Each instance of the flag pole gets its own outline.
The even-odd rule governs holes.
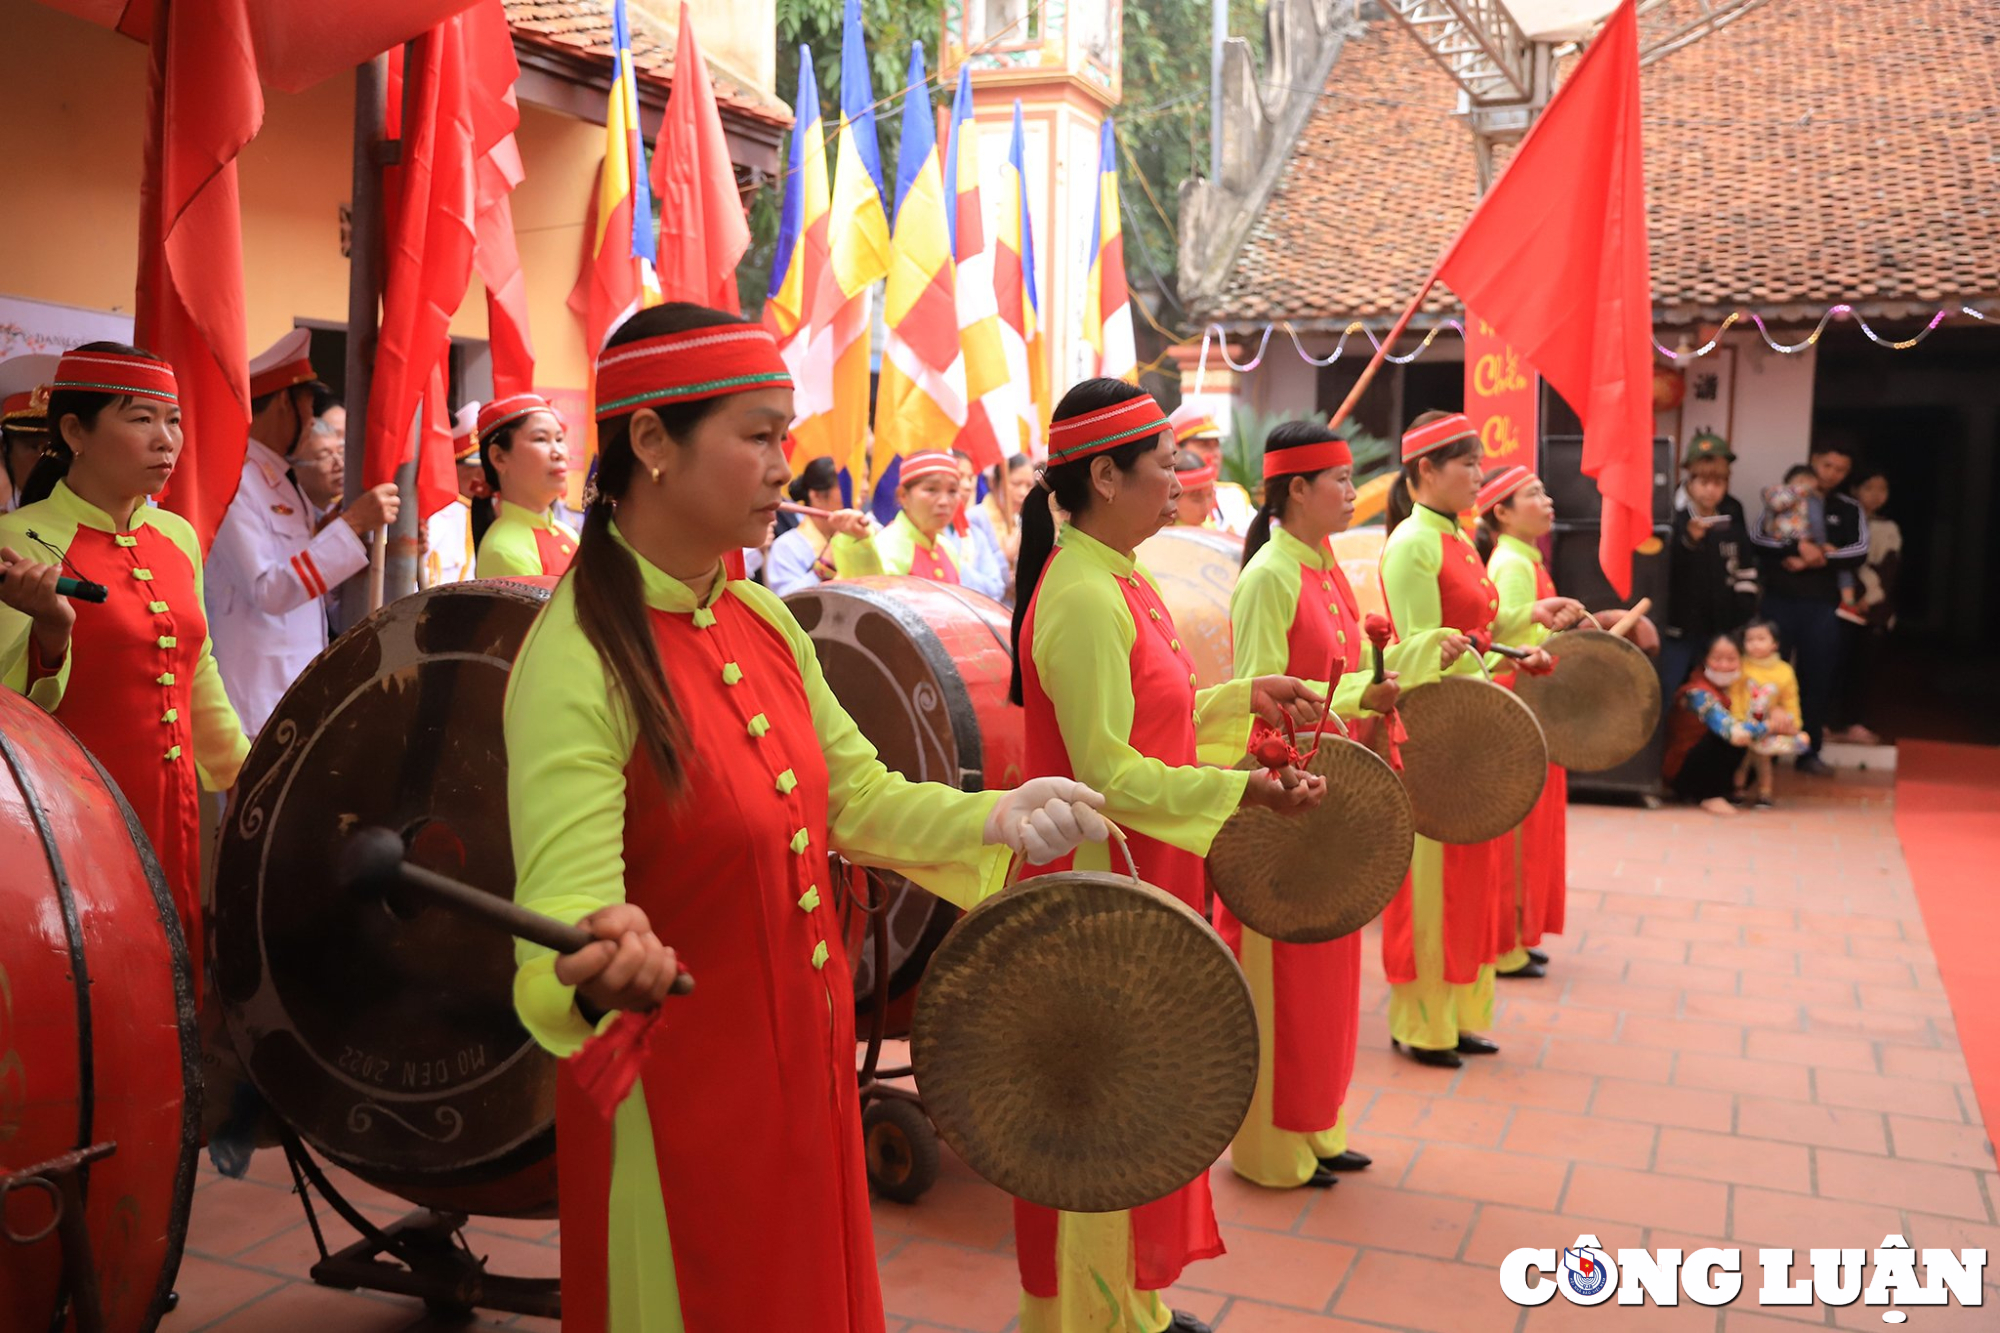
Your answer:
[[[1370,361],[1330,419],[1328,429],[1337,429],[1352,412],[1386,358],[1390,350],[1438,281],[1438,270],[1434,269],[1412,301],[1406,307],[1388,333],[1377,346]]]
[[[358,65],[355,74],[355,91],[348,319],[343,399],[349,415],[344,504],[352,504],[359,496],[365,471],[367,427],[382,278],[382,207],[381,170],[386,154],[386,55],[378,55]],[[379,604],[379,575],[372,572],[367,585],[357,578],[342,585],[335,621],[338,631],[352,627]],[[384,548],[379,537],[371,554],[371,566],[379,571]]]

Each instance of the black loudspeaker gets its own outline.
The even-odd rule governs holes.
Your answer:
[[[1557,523],[1551,538],[1550,573],[1560,594],[1578,599],[1593,611],[1631,605],[1646,596],[1654,603],[1647,614],[1656,626],[1665,626],[1668,609],[1667,526],[1656,527],[1653,534],[1657,545],[1653,552],[1634,555],[1632,592],[1629,598],[1618,597],[1598,565],[1599,527],[1598,523]],[[1664,744],[1665,719],[1663,710],[1662,722],[1646,748],[1617,768],[1595,773],[1570,773],[1569,786],[1572,793],[1662,796],[1666,791],[1661,772]],[[1671,689],[1663,690],[1663,700],[1671,697]]]
[[[1554,503],[1559,520],[1575,523],[1594,521],[1602,508],[1595,481],[1581,472],[1583,438],[1579,435],[1551,435],[1542,437],[1539,471]],[[1665,437],[1654,438],[1653,524],[1663,528],[1671,522],[1671,510],[1677,483],[1674,442]]]

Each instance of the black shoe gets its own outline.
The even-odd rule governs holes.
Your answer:
[[[1508,971],[1497,971],[1496,975],[1501,978],[1532,979],[1542,978],[1547,975],[1546,968],[1542,962],[1534,961],[1531,957],[1530,961],[1515,969]]]
[[[1304,1183],[1304,1187],[1316,1189],[1329,1189],[1339,1184],[1339,1177],[1323,1165],[1316,1168],[1313,1174]]]
[[[1164,1333],[1212,1333],[1211,1326],[1188,1312],[1176,1310],[1172,1312],[1172,1319]]]
[[[1546,966],[1550,961],[1550,955],[1542,949],[1530,947],[1525,950],[1532,961]]]
[[[1800,774],[1817,777],[1832,777],[1834,770],[1818,755],[1810,752],[1798,756],[1794,762],[1794,771]]]
[[[1475,1034],[1461,1034],[1456,1047],[1457,1053],[1471,1055],[1488,1055],[1497,1054],[1501,1048],[1495,1042]]]
[[[1453,1068],[1460,1068],[1463,1063],[1456,1051],[1407,1046],[1392,1038],[1392,1049],[1408,1055],[1417,1063],[1434,1067]]]
[[[1331,1157],[1322,1157],[1318,1159],[1320,1166],[1326,1170],[1334,1172],[1352,1172],[1362,1170],[1372,1165],[1372,1158],[1367,1155],[1350,1149]]]

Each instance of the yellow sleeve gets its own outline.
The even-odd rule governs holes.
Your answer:
[[[1794,668],[1788,663],[1780,663],[1783,669],[1779,679],[1778,706],[1788,712],[1793,719],[1802,723],[1803,718],[1798,679]]]
[[[874,539],[853,537],[845,533],[835,533],[827,548],[838,578],[856,578],[887,573]]]
[[[1010,857],[1005,847],[984,845],[985,822],[999,799],[999,792],[968,793],[940,783],[917,783],[887,769],[827,684],[811,640],[781,600],[759,584],[735,581],[729,589],[779,631],[792,646],[829,773],[829,846],[856,864],[894,870],[961,908],[968,908],[1003,885]]]
[[[249,742],[227,693],[212,651],[212,638],[204,637],[191,688],[191,727],[194,757],[203,786],[209,791],[225,791],[232,787],[249,751]],[[177,515],[163,514],[151,518],[177,546],[192,565],[197,600],[205,607],[204,567],[194,529]]]
[[[1385,545],[1380,568],[1387,609],[1396,629],[1400,653],[1393,653],[1395,666],[1402,674],[1400,682],[1404,690],[1434,681],[1445,673],[1439,666],[1442,640],[1457,630],[1442,624],[1441,602],[1438,591],[1441,554],[1439,538],[1428,530],[1421,530],[1399,543],[1394,533]],[[1470,652],[1461,655],[1448,674],[1477,674],[1478,668]]]
[[[1289,632],[1299,599],[1299,566],[1289,559],[1268,562],[1254,556],[1250,564],[1243,570],[1232,593],[1230,607],[1236,676],[1248,678],[1285,673],[1289,660]]]
[[[1536,647],[1548,637],[1546,627],[1536,624],[1531,618],[1538,591],[1534,565],[1512,552],[1500,549],[1489,564],[1489,577],[1495,585],[1500,605],[1492,630],[1494,640],[1511,646]]]
[[[623,847],[626,787],[625,772],[637,735],[612,699],[603,664],[577,624],[569,583],[559,587],[532,629],[511,673],[503,714],[503,734],[508,757],[507,800],[516,875],[515,901],[572,925],[600,909],[625,901]],[[553,951],[518,940],[514,1000],[521,1021],[537,1042],[560,1057],[576,1052],[593,1031],[574,1006],[574,989],[555,980]]]
[[[532,529],[524,524],[497,519],[486,531],[477,549],[474,577],[481,579],[539,575],[544,572]]]
[[[1170,765],[1135,751],[1129,740],[1136,709],[1128,663],[1137,628],[1110,575],[1091,568],[1080,577],[1065,570],[1059,557],[1049,566],[1036,602],[1034,639],[1030,648],[1041,685],[1051,700],[1075,778],[1106,796],[1106,816],[1124,827],[1198,855],[1205,855],[1218,829],[1240,804],[1250,774],[1226,769]],[[1245,677],[1208,690],[1198,699],[1197,732],[1247,717],[1250,681]]]
[[[27,697],[46,712],[53,713],[62,701],[69,679],[75,652],[67,650],[56,672],[27,685],[33,618],[0,603],[0,684]],[[75,525],[47,512],[23,519],[21,511],[0,517],[0,543],[30,558],[46,558],[46,551],[24,534],[30,525],[57,549],[66,550],[75,536]]]
[[[913,529],[898,514],[896,520],[887,525],[873,537],[871,544],[881,567],[878,573],[904,575],[909,574],[914,558]]]

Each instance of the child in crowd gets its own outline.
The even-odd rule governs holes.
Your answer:
[[[1773,806],[1773,757],[1804,753],[1808,738],[1802,733],[1799,720],[1801,713],[1798,682],[1793,668],[1780,656],[1777,629],[1770,621],[1756,620],[1744,627],[1742,678],[1731,691],[1731,715],[1736,721],[1760,728],[1764,733],[1751,741],[1737,775],[1738,794],[1747,796],[1750,777],[1754,772],[1756,783],[1754,804],[1761,809]]]
[[[1816,494],[1814,473],[1810,465],[1798,464],[1788,470],[1781,485],[1767,488],[1762,492],[1765,503],[1762,535],[1773,543],[1787,544],[1813,540],[1810,505]],[[1867,625],[1867,616],[1862,604],[1861,584],[1852,570],[1841,570],[1838,575],[1840,603],[1836,613],[1842,620],[1858,626]]]

